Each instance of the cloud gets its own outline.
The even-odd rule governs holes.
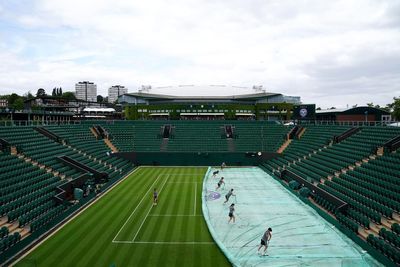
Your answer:
[[[231,84],[250,87],[255,84],[262,84],[270,91],[301,96],[304,102],[314,103],[322,107],[353,105],[372,102],[383,105],[390,102],[393,96],[400,95],[398,79],[400,52],[399,15],[400,5],[398,1],[359,0],[326,2],[311,0],[266,1],[260,0],[241,1],[209,0],[170,1],[40,0],[17,5],[11,0],[0,6],[0,20],[5,22],[0,28],[0,58],[3,63],[0,75],[0,93],[6,93],[12,90],[21,93],[41,87],[50,88],[57,86],[73,90],[75,82],[82,80],[90,80],[98,83],[99,93],[106,95],[108,87],[114,84],[124,84],[132,91],[142,84],[151,84],[155,86],[186,84]]]

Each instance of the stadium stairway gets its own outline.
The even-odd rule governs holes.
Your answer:
[[[287,139],[281,146],[277,151],[277,153],[281,153],[279,154],[283,153],[284,150],[289,146],[292,141],[292,139]]]
[[[107,138],[103,139],[105,144],[111,149],[111,151],[115,153],[119,151],[118,150],[117,147],[113,144],[111,140]]]
[[[297,134],[298,139],[300,139],[306,131],[307,128],[303,127],[302,126],[299,130],[299,132]]]
[[[104,125],[104,128],[108,131],[110,135],[108,136],[112,136],[112,142],[115,147],[121,152],[128,152],[133,151],[134,147],[135,127],[133,124],[129,123],[119,123],[115,122],[114,124],[110,124]]]
[[[229,139],[225,139],[227,140],[227,145],[229,153],[230,152],[235,152],[236,150],[234,140],[231,138],[227,138]]]
[[[100,134],[94,126],[90,127],[89,128],[91,132],[94,136],[96,139],[100,139]]]
[[[167,151],[168,149],[168,144],[169,138],[163,138],[160,146],[160,151],[163,152]]]

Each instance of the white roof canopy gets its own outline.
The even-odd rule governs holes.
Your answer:
[[[85,112],[115,112],[115,109],[113,108],[91,108],[87,107],[82,110]]]

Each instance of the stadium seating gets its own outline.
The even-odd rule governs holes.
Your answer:
[[[228,152],[226,151],[237,152],[276,151],[284,141],[286,135],[290,128],[276,123],[239,121],[229,121],[225,122],[217,121],[174,121],[169,123],[168,121],[128,121],[126,122],[115,122],[112,124],[106,124],[102,126],[111,134],[113,144],[121,151],[128,151],[155,152],[159,151],[182,152]],[[172,134],[168,141],[163,144],[163,140],[161,134],[163,126],[170,123],[172,127]],[[234,139],[226,139],[224,136],[224,125],[231,125],[233,130]]]
[[[103,140],[97,140],[90,131],[90,126],[86,124],[80,125],[52,126],[47,127],[48,130],[56,134],[65,140],[70,147],[71,145],[70,151],[64,154],[101,172],[106,172],[111,176],[115,176],[116,169],[120,170],[120,173],[125,173],[131,169],[132,169],[132,165],[128,161],[121,158],[111,157],[106,154],[111,151],[104,142]],[[81,153],[76,153],[77,151]]]
[[[184,123],[177,123],[173,131],[173,138],[170,138],[168,144],[168,151],[181,152],[193,151],[204,152],[228,151],[228,147],[226,139],[221,139],[221,133],[223,124],[216,124],[213,122],[202,122],[201,124],[197,124],[192,122],[188,122]]]
[[[400,264],[400,256],[399,250],[395,248],[383,239],[377,237],[372,234],[370,234],[367,238],[367,242],[370,244],[390,259],[396,264]]]
[[[118,149],[118,151],[125,152],[133,151],[134,149],[134,141],[136,132],[135,129],[134,125],[127,123],[115,123],[113,124],[108,124],[103,126],[108,132],[109,133],[112,140],[112,142]]]
[[[12,222],[22,216],[30,212],[39,206],[44,205],[47,203],[52,203],[52,196],[54,196],[54,188],[63,182],[58,178],[44,170],[25,162],[17,157],[5,154],[6,153],[0,153],[0,159],[3,164],[10,163],[12,168],[13,167],[17,169],[9,168],[2,168],[2,171],[0,183],[0,216],[8,215],[8,221]],[[25,223],[29,221],[25,219]]]
[[[0,151],[0,215],[3,226],[0,230],[0,253],[10,248],[22,238],[19,232],[24,231],[35,232],[45,226],[61,214],[68,210],[68,206],[55,202],[56,188],[67,180],[76,178],[83,174],[81,170],[68,166],[56,158],[60,156],[68,156],[100,172],[108,172],[110,180],[121,177],[133,168],[133,165],[126,160],[108,155],[109,149],[102,140],[96,140],[90,131],[89,126],[84,125],[77,125],[47,126],[46,128],[61,138],[59,143],[36,131],[33,127],[0,127],[0,137],[7,141],[11,146],[16,148],[17,154],[11,154],[9,150]],[[13,229],[10,233],[8,228]]]
[[[16,146],[19,152],[23,152],[24,155],[37,162],[53,169],[63,175],[74,178],[82,174],[79,171],[61,163],[55,158],[60,155],[74,154],[74,151],[48,138],[37,132],[31,127],[8,127],[6,128],[0,128],[0,137],[3,138],[12,144]]]
[[[0,253],[11,247],[22,238],[19,232],[21,228],[28,224],[32,225],[42,217],[51,213],[51,209],[57,208],[61,212],[65,210],[64,205],[57,205],[53,198],[55,194],[55,188],[63,183],[60,178],[18,157],[5,152],[0,152],[0,216],[6,218],[7,225],[15,225],[21,227],[10,234],[7,226],[0,227]],[[36,230],[31,228],[31,231]]]
[[[293,165],[293,163],[297,162],[306,156],[310,155],[327,146],[332,141],[334,136],[346,131],[349,127],[337,126],[318,126],[312,125],[305,127],[305,131],[299,140],[295,138],[285,150],[282,157],[278,157],[262,164],[271,171],[283,169],[290,165],[292,169],[296,169],[297,171],[302,173],[303,177],[312,180],[319,181],[320,177],[327,176],[333,172],[332,168],[329,167],[324,164],[322,168],[319,159],[315,159],[314,161],[309,161],[306,163],[302,163],[302,167]]]
[[[304,198],[310,196],[313,203],[335,218],[344,227],[356,234],[364,233],[365,241],[394,262],[400,263],[400,214],[400,150],[394,152],[384,151],[383,156],[376,150],[393,137],[400,135],[400,129],[387,127],[362,127],[358,132],[338,143],[334,143],[334,137],[348,130],[351,126],[315,125],[306,125],[304,134],[299,138],[294,138],[280,156],[260,165],[270,173],[278,175],[284,168],[291,171],[348,204],[348,210],[338,212],[337,207],[326,199],[307,190],[298,183],[291,182],[289,186],[294,190],[299,190]],[[60,137],[59,143],[38,132],[33,127],[0,127],[0,138],[4,139],[17,148],[18,153],[14,155],[7,151],[0,151],[0,215],[5,226],[0,228],[0,253],[15,245],[22,237],[19,231],[26,229],[33,233],[41,229],[68,210],[68,206],[62,205],[55,201],[56,187],[65,181],[79,177],[84,172],[61,162],[57,157],[67,156],[100,172],[106,172],[111,179],[118,179],[135,167],[128,161],[121,158],[110,156],[110,147],[100,138],[96,138],[89,128],[95,124],[88,122],[75,125],[44,126],[47,130]],[[133,121],[120,121],[112,123],[98,122],[107,132],[113,145],[121,152],[135,151],[144,152],[248,152],[265,151],[276,152],[283,143],[291,126],[287,127],[276,123],[237,121]],[[162,139],[162,131],[165,124],[170,124],[172,128],[170,139]],[[233,138],[227,138],[224,134],[225,125],[232,126]]]
[[[279,124],[253,124],[236,122],[232,125],[235,125],[235,129],[238,137],[235,141],[236,151],[277,151],[284,141],[287,133],[290,129],[290,127],[286,127]]]
[[[21,235],[17,232],[16,232],[12,234],[8,234],[8,231],[7,234],[3,237],[0,240],[0,253],[11,247],[17,243],[21,239]]]
[[[302,138],[293,141],[284,152],[284,156],[265,162],[262,166],[270,173],[279,175],[281,170],[287,169],[308,180],[313,182],[327,192],[348,203],[349,207],[345,213],[338,212],[335,206],[325,199],[318,195],[310,195],[315,203],[334,216],[345,227],[356,234],[360,234],[360,228],[371,233],[366,240],[370,244],[395,263],[399,263],[400,257],[399,221],[400,203],[400,151],[391,152],[385,151],[383,155],[377,153],[379,147],[389,140],[400,135],[400,129],[395,127],[362,127],[360,131],[340,142],[335,144],[329,139],[313,138],[314,133],[320,126],[306,126],[306,130]],[[376,225],[372,228],[380,231],[372,230],[371,225]],[[328,128],[332,126],[324,126]]]

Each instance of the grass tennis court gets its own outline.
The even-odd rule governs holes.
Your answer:
[[[113,266],[186,266],[230,266],[228,262],[210,236],[201,212],[201,203],[202,181],[207,168],[140,167],[126,179],[29,254],[19,262],[16,266]],[[159,203],[156,207],[152,205],[152,194],[155,187],[159,193]]]

